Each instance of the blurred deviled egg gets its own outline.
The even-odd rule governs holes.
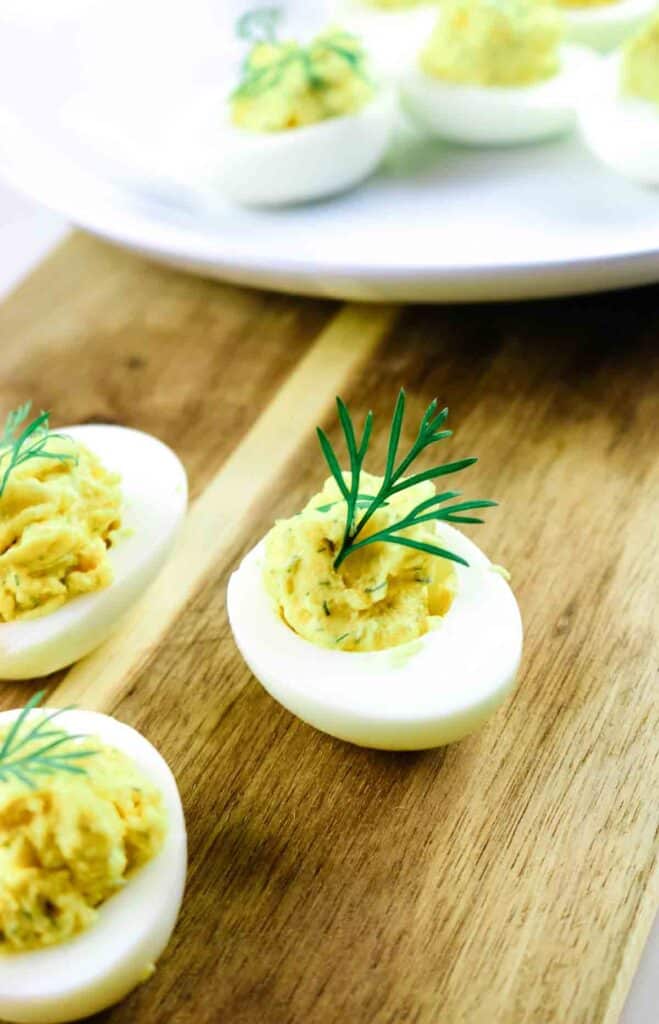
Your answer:
[[[244,205],[276,206],[304,202],[336,194],[357,185],[374,171],[385,154],[393,126],[395,107],[393,92],[372,75],[364,48],[358,38],[336,27],[323,32],[308,44],[267,38],[254,41],[243,68],[242,78],[226,105],[218,143],[219,149],[213,181],[231,200]]]
[[[407,110],[429,134],[466,144],[495,145],[528,142],[564,133],[575,123],[575,108],[582,77],[592,60],[585,49],[563,44],[563,19],[554,5],[543,0],[444,0],[434,31],[419,56],[402,79],[402,93]]]
[[[555,0],[565,14],[567,38],[602,52],[610,51],[622,43],[657,7],[657,0]]]
[[[187,476],[177,456],[161,442],[143,433],[113,425],[72,426],[61,433],[50,432],[48,414],[43,413],[31,420],[28,404],[9,414],[0,444],[0,678],[15,679],[46,675],[75,661],[103,642],[126,610],[140,597],[170,555],[187,506]]]
[[[328,734],[366,747],[409,750],[433,747],[457,740],[476,729],[499,706],[514,685],[522,651],[522,629],[518,606],[503,573],[452,524],[479,523],[471,511],[496,504],[488,500],[459,501],[460,492],[447,490],[437,494],[433,481],[469,467],[476,459],[465,459],[416,472],[411,467],[421,453],[451,433],[443,429],[448,410],[438,411],[436,400],[427,408],[409,451],[399,453],[406,395],[401,390],[393,416],[384,476],[374,476],[362,470],[373,424],[370,412],[359,440],[346,405],[337,400],[352,471],[341,472],[337,455],[325,434],[319,430],[321,448],[333,475],[297,516],[277,521],[267,536],[247,555],[229,581],[227,608],[236,644],[255,676],[276,700],[303,720]]]
[[[170,937],[178,915],[184,889],[187,859],[185,823],[176,781],[162,757],[142,735],[107,715],[77,710],[45,713],[37,708],[40,693],[23,709],[0,713],[0,1019],[19,1024],[56,1024],[89,1016],[117,1002],[150,976]]]
[[[654,17],[629,40],[620,52],[603,60],[580,109],[580,124],[585,142],[596,156],[615,171],[642,184],[659,185],[659,10]]]
[[[439,0],[366,0],[337,0],[334,9],[335,16],[349,29],[360,36],[371,55],[374,66],[386,76],[396,79],[418,51],[431,31],[437,16]]]

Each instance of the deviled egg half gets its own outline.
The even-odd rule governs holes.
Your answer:
[[[334,15],[347,28],[361,37],[371,56],[374,66],[386,77],[396,80],[420,48],[432,29],[437,16],[439,0],[337,0],[334,6]]]
[[[232,200],[243,205],[270,206],[293,204],[317,199],[350,189],[375,171],[387,149],[394,123],[395,101],[391,89],[372,76],[362,44],[354,35],[337,28],[324,31],[308,44],[270,40],[254,44],[244,65],[242,79],[227,102],[219,130],[217,161],[210,182]]]
[[[434,29],[427,43],[400,81],[405,108],[429,134],[465,144],[500,145],[534,141],[563,133],[574,126],[576,104],[583,76],[592,63],[587,50],[563,43],[563,20],[555,5],[544,0],[444,0]]]
[[[642,184],[659,186],[659,9],[654,17],[630,39],[620,52],[603,60],[580,108],[580,124],[584,140],[594,155],[615,171]]]
[[[76,426],[57,433],[49,431],[47,413],[29,421],[28,406],[9,415],[0,451],[0,679],[19,679],[45,675],[73,663],[103,642],[122,616],[147,588],[171,553],[188,504],[186,473],[176,455],[160,441],[139,431],[111,425]]]
[[[620,45],[657,7],[657,0],[555,0],[565,13],[567,38],[602,52],[610,51]]]
[[[350,454],[351,472],[341,472],[336,454],[322,431],[318,435],[333,476],[298,515],[277,522],[268,535],[247,555],[229,581],[228,613],[236,644],[258,681],[286,708],[323,732],[362,746],[396,750],[426,749],[458,740],[480,726],[502,702],[515,683],[522,650],[522,628],[518,607],[504,574],[469,540],[450,523],[481,523],[470,511],[495,504],[489,501],[460,501],[457,491],[436,492],[433,480],[468,467],[472,458],[416,473],[410,469],[418,454],[451,433],[441,429],[448,413],[433,402],[422,419],[414,445],[403,457],[398,454],[405,397],[401,391],[393,419],[384,477],[371,476],[362,469],[373,420],[369,413],[361,442],[356,440],[350,414],[339,399],[339,409]]]
[[[89,1016],[117,1002],[150,976],[173,931],[183,894],[187,861],[186,829],[177,784],[164,759],[140,733],[108,716],[79,710],[45,713],[35,707],[39,694],[25,709],[0,713],[0,1019],[19,1024],[56,1024]]]

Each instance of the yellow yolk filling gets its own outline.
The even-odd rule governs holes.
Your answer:
[[[574,9],[604,6],[608,6],[620,2],[620,0],[556,0],[559,6],[566,8]]]
[[[563,30],[562,16],[554,6],[541,0],[443,0],[437,25],[419,59],[422,70],[431,77],[455,83],[489,86],[523,86],[552,77],[559,69],[559,46]]]
[[[99,752],[75,763],[85,767],[86,775],[57,771],[54,775],[35,777],[36,789],[10,777],[0,783],[0,954],[8,954],[50,946],[70,938],[94,923],[100,906],[124,885],[133,873],[161,850],[166,831],[166,813],[160,793],[127,756],[91,738],[76,742],[76,750],[87,749]],[[74,748],[66,744],[57,750],[60,754]],[[0,731],[0,748],[8,730]],[[21,750],[22,755],[29,752],[30,744]]]
[[[644,99],[659,105],[659,13],[657,13],[640,31],[627,42],[623,49],[622,68],[622,88],[625,93]]]
[[[356,113],[373,98],[375,90],[365,71],[365,55],[360,43],[354,36],[339,30],[330,30],[318,36],[308,47],[292,42],[258,44],[250,53],[244,77],[231,99],[231,119],[236,126],[256,132],[279,132],[310,125],[332,118]]]
[[[429,0],[364,0],[365,4],[368,6],[385,10],[399,10],[410,8],[415,6],[419,6],[423,3],[427,3]]]
[[[346,506],[332,477],[297,516],[277,521],[267,536],[263,583],[283,621],[302,637],[318,646],[349,651],[376,651],[418,639],[432,628],[433,620],[448,612],[458,585],[453,563],[440,557],[403,546],[378,542],[353,552],[335,571],[333,564],[344,534]],[[425,482],[395,495],[373,515],[360,538],[371,535],[401,518],[436,491],[431,482]],[[408,529],[402,535],[441,546],[441,537],[431,522]],[[362,472],[359,491],[371,495],[377,494],[382,479]]]
[[[50,442],[52,450],[74,456],[69,461],[41,458],[30,459],[12,471],[0,501],[0,622],[37,617],[51,612],[73,597],[106,587],[113,579],[107,551],[120,529],[122,500],[118,476],[107,471],[92,452],[68,439],[57,437]],[[0,470],[5,467],[0,456]]]

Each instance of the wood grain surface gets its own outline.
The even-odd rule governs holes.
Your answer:
[[[82,236],[73,236],[0,308],[1,409],[29,398],[53,411],[56,424],[106,419],[150,431],[177,449],[188,470],[194,499],[186,531],[172,562],[106,647],[49,683],[51,704],[74,700],[132,723],[160,748],[177,775],[188,819],[190,850],[188,888],[178,928],[154,978],[98,1021],[127,1024],[615,1024],[657,905],[659,462],[659,289],[530,304],[470,307],[363,307],[269,295],[206,282],[157,268]],[[445,445],[446,457],[481,456],[464,489],[499,498],[503,505],[469,533],[494,560],[510,568],[527,630],[523,667],[516,694],[480,733],[448,749],[405,755],[368,752],[318,734],[276,705],[251,677],[232,643],[225,613],[226,579],[238,560],[278,516],[293,513],[326,476],[312,430],[320,422],[337,441],[332,401],[339,391],[360,414],[373,407],[376,417],[372,469],[381,463],[391,405],[401,383],[409,390],[410,424],[434,395],[450,406],[455,437]],[[0,708],[21,705],[36,686],[0,682]]]

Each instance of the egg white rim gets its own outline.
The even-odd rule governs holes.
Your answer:
[[[68,998],[72,990],[83,989],[93,983],[97,977],[109,975],[135,952],[160,916],[160,908],[169,902],[176,903],[176,917],[183,892],[187,862],[187,841],[185,823],[178,787],[170,768],[157,750],[141,733],[111,717],[97,712],[71,709],[58,716],[58,723],[69,732],[86,734],[120,750],[135,761],[139,768],[161,792],[167,812],[167,831],[161,851],[129,878],[124,888],[113,895],[99,908],[97,920],[87,929],[71,939],[43,949],[0,955],[0,991],[4,1000],[24,998],[26,1007],[45,999]],[[127,940],[119,948],[112,944],[105,946],[100,968],[98,952],[100,940],[122,928]],[[0,727],[14,720],[22,709],[0,712]],[[27,978],[29,969],[30,988],[26,995],[21,987]],[[134,931],[125,930],[127,924],[132,924]],[[42,708],[48,714],[56,709]]]
[[[456,564],[458,591],[449,611],[436,628],[412,643],[377,652],[345,652],[318,647],[294,633],[279,617],[261,582],[264,541],[250,551],[228,581],[227,610],[236,641],[258,680],[268,689],[268,678],[284,679],[288,690],[306,699],[311,693],[316,707],[323,705],[327,711],[349,713],[378,721],[410,723],[429,716],[458,714],[486,701],[501,688],[491,680],[515,677],[522,656],[522,625],[519,609],[511,588],[476,545],[454,528],[442,523],[441,535],[447,546],[470,561],[469,569]],[[313,679],[299,682],[300,667],[313,670]],[[444,685],[441,678],[442,661],[451,667]],[[461,680],[450,679],[453,664],[459,665]],[[493,674],[492,664],[498,665],[498,671]]]
[[[121,474],[120,485],[123,497],[122,528],[126,532],[107,553],[114,572],[114,580],[109,586],[93,593],[76,596],[52,612],[40,617],[0,623],[0,665],[3,656],[11,659],[36,644],[41,646],[73,628],[82,616],[99,617],[105,609],[119,617],[137,598],[156,573],[165,549],[172,544],[185,515],[188,494],[186,473],[178,457],[163,442],[144,432],[114,425],[95,424],[60,428],[56,431],[83,443],[98,456],[106,469]],[[130,576],[148,575],[149,580],[125,601],[118,589]],[[149,572],[149,563],[159,562],[157,568]],[[137,450],[141,458],[134,458]]]

